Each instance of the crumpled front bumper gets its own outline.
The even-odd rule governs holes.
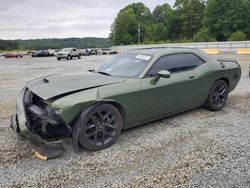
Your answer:
[[[36,133],[31,131],[27,126],[28,125],[25,108],[24,101],[24,96],[26,91],[25,87],[20,93],[17,98],[16,103],[16,112],[12,115],[11,120],[11,128],[16,132],[27,139],[30,146],[37,157],[42,160],[45,160],[58,157],[62,155],[63,154],[65,150],[62,145],[61,142],[53,143],[49,142],[46,140],[42,138],[37,134]]]

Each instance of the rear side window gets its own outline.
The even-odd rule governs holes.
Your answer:
[[[183,54],[174,54],[161,57],[152,67],[149,71],[147,75],[147,76],[151,76],[156,74],[161,70],[167,70],[171,72],[172,73],[183,71],[186,71],[194,68],[204,63],[204,61],[195,55],[190,53],[187,53]]]

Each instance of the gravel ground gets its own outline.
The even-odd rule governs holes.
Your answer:
[[[224,109],[219,112],[211,112],[201,108],[190,111],[159,121],[134,128],[123,132],[115,145],[102,151],[90,152],[83,150],[77,154],[72,151],[69,139],[65,139],[63,143],[67,151],[61,158],[45,161],[40,161],[34,156],[24,140],[13,133],[9,127],[9,119],[15,108],[15,98],[18,92],[25,84],[29,80],[47,75],[73,72],[98,67],[103,60],[107,60],[111,56],[95,56],[85,57],[80,60],[63,61],[59,62],[54,57],[46,58],[0,59],[0,179],[0,187],[129,187],[250,187],[250,101],[250,80],[248,76],[248,68],[250,64],[250,56],[223,55],[222,57],[229,57],[236,58],[242,66],[242,78],[237,88],[229,95],[228,102]]]

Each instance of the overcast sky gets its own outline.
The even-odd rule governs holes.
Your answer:
[[[54,0],[0,0],[0,39],[24,39],[47,38],[81,37],[108,37],[111,25],[120,9],[133,2],[142,2],[152,10],[158,5],[165,3],[167,3],[173,6],[175,0],[143,0],[139,1],[125,0]]]

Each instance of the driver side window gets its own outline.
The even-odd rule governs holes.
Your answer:
[[[186,71],[194,68],[204,63],[204,61],[195,55],[190,53],[187,53],[183,54],[174,54],[161,57],[152,67],[147,74],[147,77],[153,76],[157,74],[160,70],[166,70],[172,73],[183,71]]]

